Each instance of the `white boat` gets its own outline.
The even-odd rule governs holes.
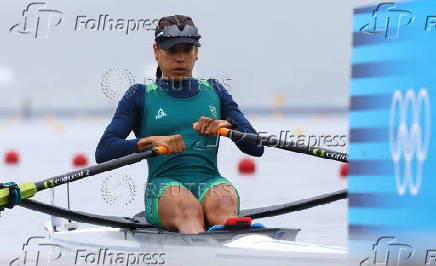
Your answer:
[[[33,251],[36,255],[36,265],[45,258],[47,265],[151,265],[155,264],[178,265],[204,265],[208,263],[223,265],[299,265],[346,265],[347,250],[341,247],[327,246],[298,242],[297,235],[300,229],[273,228],[227,227],[214,231],[195,234],[182,234],[158,229],[146,223],[143,213],[131,217],[122,217],[104,216],[75,211],[28,199],[40,191],[108,171],[155,156],[166,153],[167,147],[156,147],[144,152],[133,154],[97,165],[50,178],[35,183],[27,182],[18,185],[10,184],[0,187],[0,212],[4,206],[17,204],[32,210],[78,222],[100,226],[92,229],[82,229],[63,232],[59,232],[50,224],[46,227],[49,233],[47,237],[30,238],[23,246],[23,255],[12,261],[10,265],[28,265],[31,246],[30,242],[38,241]],[[336,192],[285,204],[240,211],[240,215],[254,219],[274,216],[301,210],[347,198],[347,190],[341,190]],[[346,162],[348,155],[328,150],[319,151],[309,147],[297,147],[291,143],[269,139],[261,144],[329,159]],[[243,137],[257,144],[260,136],[220,128],[220,135],[229,137],[235,140]],[[44,248],[49,250],[46,252],[40,252]]]
[[[54,249],[47,253],[53,256],[45,260],[53,262],[55,256],[60,256],[55,261],[57,265],[117,265],[114,259],[119,258],[119,263],[129,261],[128,265],[146,264],[144,255],[149,264],[184,265],[203,265],[209,263],[223,265],[230,265],[236,263],[240,265],[346,265],[347,249],[343,247],[329,246],[298,242],[298,234],[301,229],[287,228],[230,228],[196,234],[182,234],[155,228],[145,222],[144,215],[140,213],[133,217],[121,217],[103,216],[74,211],[32,200],[25,200],[21,206],[34,210],[76,221],[98,225],[96,228],[79,229],[70,231],[56,232],[49,222],[46,226],[48,233],[47,237],[41,241],[43,246]],[[295,210],[300,210],[327,203],[344,198],[344,190],[333,193],[281,205],[246,210],[242,210],[240,214],[257,218],[271,216]]]
[[[282,229],[276,228],[243,230],[230,232],[207,232],[194,235],[182,234],[155,229],[141,229],[133,230],[114,228],[94,228],[63,232],[52,232],[46,242],[58,245],[63,249],[63,260],[67,266],[70,262],[77,264],[91,264],[98,265],[111,264],[110,260],[117,256],[126,257],[130,254],[131,264],[138,263],[138,258],[144,258],[144,253],[149,253],[149,262],[158,264],[175,265],[203,265],[207,263],[221,264],[264,265],[306,265],[345,265],[347,254],[346,248],[303,243],[295,241],[299,229]]]

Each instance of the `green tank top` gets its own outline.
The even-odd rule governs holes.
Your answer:
[[[190,182],[192,183],[201,182],[212,177],[220,176],[217,166],[217,154],[219,143],[219,137],[213,137],[201,136],[192,128],[192,124],[198,121],[201,116],[209,117],[213,119],[220,119],[221,115],[220,100],[216,90],[206,81],[199,80],[200,89],[198,94],[192,97],[179,99],[171,96],[165,91],[158,86],[156,82],[147,85],[146,88],[143,117],[141,129],[141,137],[158,136],[181,135],[186,146],[186,150],[180,154],[158,156],[147,160],[149,171],[148,179],[159,177],[168,177],[176,179],[182,182]]]

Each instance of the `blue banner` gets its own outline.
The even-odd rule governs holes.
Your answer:
[[[349,189],[349,238],[350,256],[362,265],[427,265],[436,264],[436,177],[434,173],[436,158],[431,152],[436,149],[434,130],[436,124],[432,120],[432,115],[436,115],[436,50],[436,1],[422,1],[391,3],[381,3],[377,5],[355,9],[353,20],[353,44],[350,112]]]

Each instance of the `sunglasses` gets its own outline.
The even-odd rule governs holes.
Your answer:
[[[201,34],[198,34],[198,30],[197,28],[190,25],[185,25],[183,30],[181,31],[177,25],[172,25],[164,28],[164,30],[158,33],[155,39],[156,42],[169,38],[183,37],[186,38],[192,38],[197,40],[201,38]]]

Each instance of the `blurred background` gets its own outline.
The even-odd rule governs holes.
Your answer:
[[[257,130],[277,135],[287,130],[295,134],[348,135],[349,84],[351,56],[353,8],[379,2],[358,0],[350,1],[149,1],[59,1],[45,1],[38,14],[49,12],[52,16],[40,16],[38,33],[23,27],[24,19],[23,12],[32,1],[3,0],[0,4],[0,37],[1,41],[0,76],[0,181],[35,181],[95,163],[94,154],[97,144],[116,108],[118,99],[132,82],[149,84],[154,79],[157,65],[153,57],[154,28],[159,17],[178,14],[191,15],[202,36],[198,62],[194,69],[194,77],[203,79],[216,78],[226,87]],[[255,167],[249,174],[241,173],[241,162],[247,158],[229,140],[223,139],[220,146],[219,161],[220,172],[239,188],[242,209],[284,203],[335,191],[347,187],[346,175],[340,163],[268,148],[262,158],[250,158],[248,164]],[[71,209],[107,215],[128,216],[143,210],[143,196],[147,170],[146,162],[71,184]],[[303,229],[298,240],[346,247],[347,235],[347,201],[341,201],[330,205],[260,221],[269,226],[295,227]],[[29,236],[44,235],[43,224],[50,220],[49,216],[17,207],[3,213],[0,219],[0,234],[19,228],[21,233],[1,244],[1,248],[12,253],[0,260],[9,261]],[[119,30],[97,29],[98,19],[108,19],[138,22],[147,20],[151,23],[131,30],[121,23]],[[55,204],[67,206],[66,186],[55,190]],[[135,190],[124,190],[122,181],[125,176],[134,183]],[[44,191],[35,198],[45,202],[50,202],[50,191]],[[104,193],[109,193],[121,202],[108,200]],[[127,194],[131,196],[126,204],[123,200]],[[347,146],[337,149],[347,152]]]
[[[273,108],[279,102],[283,108],[297,112],[323,110],[345,111],[348,105],[348,80],[350,73],[350,63],[352,35],[352,8],[378,1],[300,1],[296,2],[274,1],[210,1],[206,3],[199,1],[157,1],[153,2],[131,1],[127,4],[120,1],[45,1],[45,10],[55,10],[60,13],[52,12],[51,21],[42,16],[37,39],[33,34],[17,34],[17,30],[21,29],[24,19],[22,12],[32,1],[18,1],[6,0],[1,3],[0,33],[3,41],[1,45],[3,53],[0,59],[0,115],[27,113],[54,112],[58,114],[72,112],[97,111],[110,112],[115,104],[103,96],[100,84],[103,76],[110,68],[127,68],[133,75],[136,82],[143,83],[145,79],[154,78],[157,65],[152,52],[155,20],[163,16],[182,14],[191,16],[202,35],[199,61],[196,63],[194,76],[200,78],[215,78],[224,83],[244,109],[255,111]],[[106,15],[108,19],[132,20],[130,27],[141,19],[153,22],[128,31],[121,26],[116,30],[109,30],[108,23],[103,30],[103,19],[98,29],[92,29],[93,20]],[[59,17],[63,17],[61,23],[55,26]],[[20,23],[11,33],[10,27]],[[33,12],[28,12],[30,19]],[[48,30],[46,24],[52,25]]]

